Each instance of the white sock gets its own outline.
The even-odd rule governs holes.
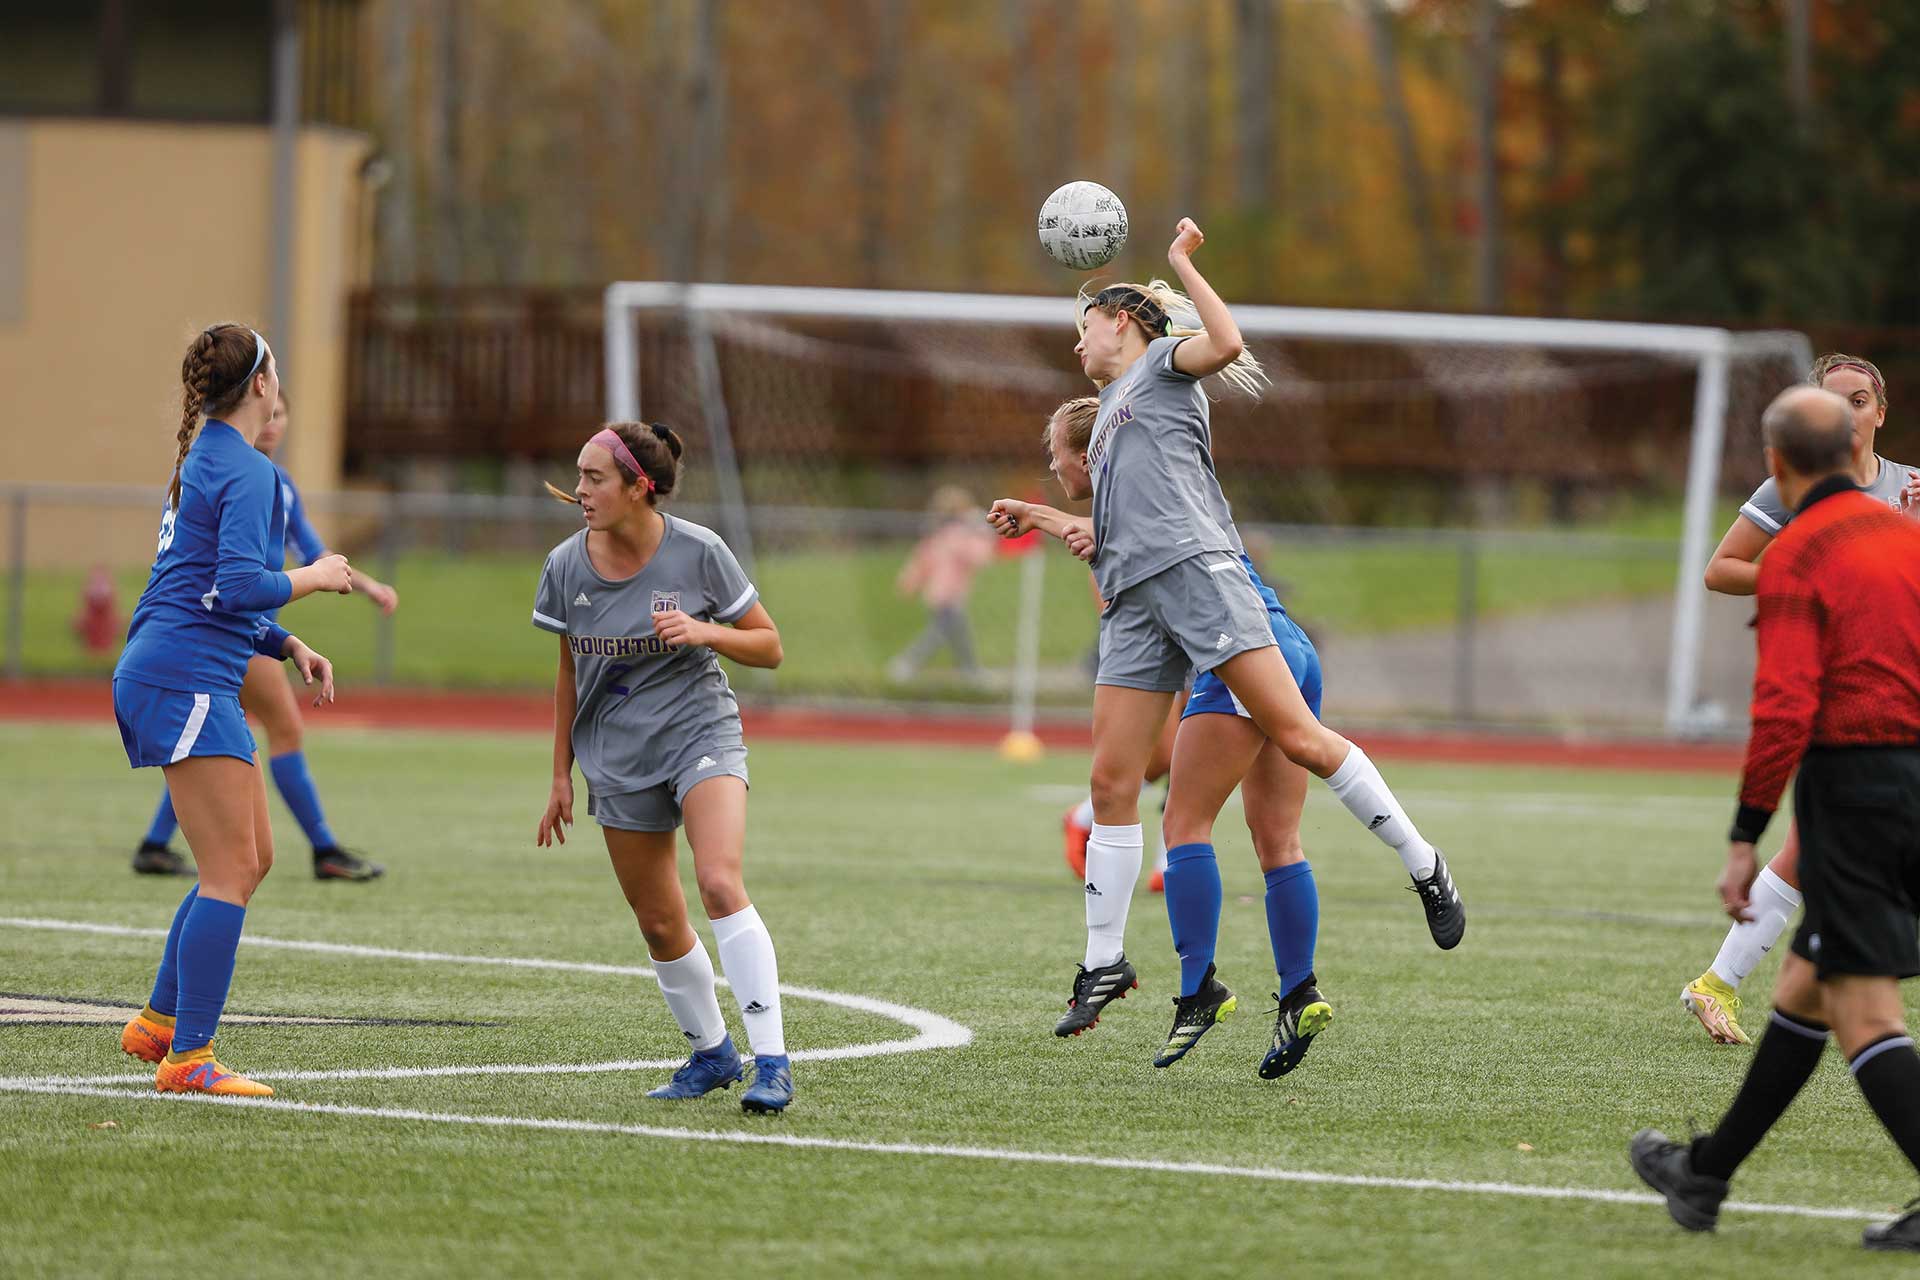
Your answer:
[[[1085,917],[1088,934],[1084,964],[1089,970],[1113,964],[1124,954],[1124,937],[1132,893],[1143,863],[1143,835],[1141,823],[1122,826],[1094,824],[1087,847],[1085,898]]]
[[[1762,868],[1750,891],[1750,920],[1738,922],[1730,929],[1712,965],[1712,972],[1728,985],[1736,989],[1771,948],[1802,905],[1802,895],[1768,868]]]
[[[694,1050],[703,1051],[716,1047],[727,1036],[726,1027],[716,998],[715,973],[708,953],[697,937],[687,955],[671,961],[652,960],[652,966],[672,1016]]]
[[[1350,744],[1350,751],[1341,766],[1325,781],[1354,817],[1397,852],[1410,876],[1421,880],[1431,875],[1435,865],[1435,850],[1419,833],[1395,798],[1377,769],[1358,744]]]
[[[722,967],[741,1009],[751,1049],[756,1058],[785,1056],[786,1052],[776,959],[772,940],[753,905],[732,915],[712,921]]]
[[[1090,828],[1094,823],[1094,808],[1091,796],[1087,796],[1073,811],[1072,815],[1074,824],[1082,828]]]

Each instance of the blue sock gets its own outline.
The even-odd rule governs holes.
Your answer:
[[[213,1037],[226,1001],[246,912],[244,907],[208,898],[195,898],[180,930],[177,965],[178,990],[173,1051],[181,1055],[209,1044]]]
[[[1310,864],[1303,861],[1265,872],[1265,905],[1276,971],[1280,979],[1280,995],[1284,997],[1313,971],[1318,921],[1318,896]]]
[[[153,988],[148,1004],[154,1012],[169,1016],[175,1015],[178,987],[178,960],[179,940],[191,908],[197,899],[197,880],[180,903],[169,929]]]
[[[177,821],[171,798],[170,791],[163,786],[163,793],[145,838],[146,842],[159,845],[167,845],[177,829]]]
[[[293,813],[315,850],[333,847],[335,840],[326,822],[316,789],[308,771],[303,751],[296,751],[270,758],[270,770],[277,788]]]
[[[1164,884],[1166,903],[1174,943],[1181,965],[1181,996],[1195,995],[1214,958],[1223,894],[1213,845],[1199,843],[1176,846],[1168,850]]]

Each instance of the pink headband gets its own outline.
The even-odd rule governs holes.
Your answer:
[[[639,464],[626,444],[612,428],[604,428],[589,439],[589,443],[605,448],[629,470],[633,472],[645,486],[648,492],[654,491],[655,487],[653,480]]]
[[[1868,376],[1877,393],[1882,391],[1882,384],[1880,379],[1874,371],[1863,364],[1855,361],[1844,361],[1833,364],[1822,372],[1822,381],[1825,376],[1838,369],[1845,368],[1853,368]]]

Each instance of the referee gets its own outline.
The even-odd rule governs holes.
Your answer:
[[[1728,913],[1742,919],[1756,872],[1755,847],[1796,764],[1795,807],[1800,829],[1805,916],[1777,977],[1773,1014],[1737,1097],[1714,1131],[1681,1145],[1652,1129],[1634,1135],[1629,1158],[1642,1179],[1664,1195],[1673,1220],[1691,1231],[1713,1230],[1733,1172],[1758,1145],[1816,1069],[1830,1034],[1835,1034],[1861,1092],[1911,1163],[1920,1170],[1920,1058],[1906,1029],[1898,981],[1920,973],[1920,526],[1859,490],[1849,477],[1851,430],[1847,404],[1828,391],[1803,386],[1777,396],[1763,417],[1767,461],[1785,503],[1797,513],[1762,559],[1758,582],[1758,655],[1751,730],[1727,864],[1718,886]],[[1891,1223],[1866,1227],[1862,1242],[1869,1249],[1920,1252],[1920,1208]]]

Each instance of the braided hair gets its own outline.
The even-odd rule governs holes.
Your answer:
[[[243,325],[222,322],[202,330],[190,344],[182,361],[182,419],[177,435],[178,450],[168,498],[169,506],[178,507],[183,464],[201,421],[233,407],[242,397],[255,372],[256,346],[254,331]]]

